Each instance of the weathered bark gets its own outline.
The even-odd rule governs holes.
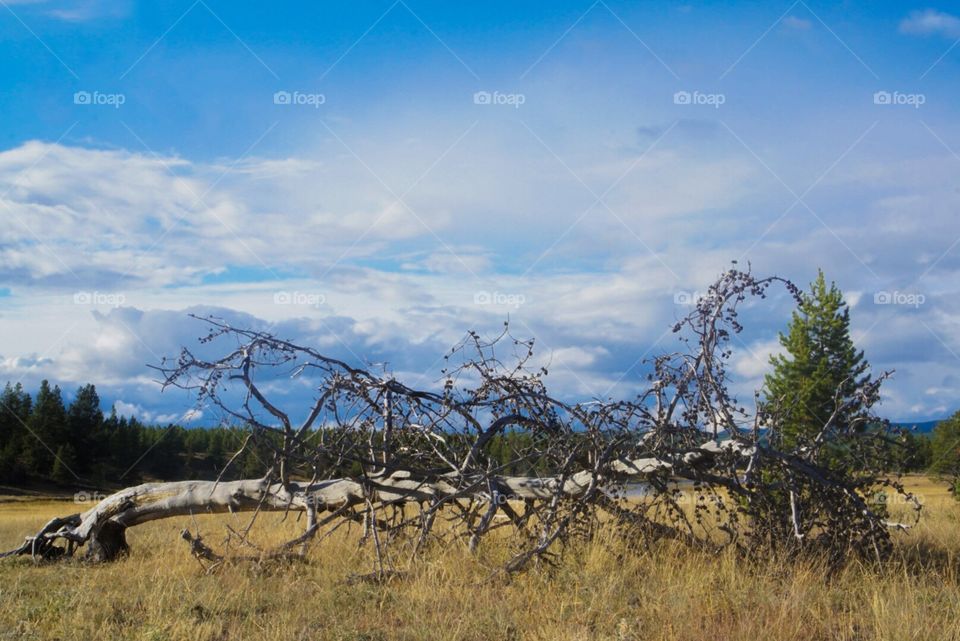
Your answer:
[[[307,511],[312,505],[317,512],[343,513],[346,509],[371,503],[379,506],[432,503],[444,500],[474,500],[496,504],[491,498],[491,487],[498,500],[529,501],[551,500],[559,495],[568,498],[580,498],[596,484],[596,472],[586,469],[565,479],[550,477],[505,476],[472,480],[451,474],[445,474],[433,479],[417,478],[411,471],[399,470],[358,481],[346,478],[310,483],[271,483],[263,479],[228,481],[190,481],[144,484],[115,492],[82,514],[52,520],[36,535],[27,538],[24,545],[3,555],[29,554],[37,558],[50,558],[72,552],[72,546],[88,545],[86,559],[93,561],[110,561],[127,552],[129,548],[125,538],[127,528],[160,519],[201,514],[261,511]],[[621,478],[640,478],[672,469],[670,463],[653,458],[613,461],[611,472]],[[699,457],[710,457],[722,450],[710,443],[691,453]],[[68,543],[67,550],[55,546],[60,540]]]
[[[442,389],[420,391],[267,333],[236,328],[219,319],[206,318],[211,330],[200,343],[220,342],[226,353],[212,360],[183,349],[179,357],[157,366],[166,386],[190,391],[250,431],[227,468],[250,446],[262,466],[263,479],[150,483],[119,491],[83,513],[52,520],[18,548],[0,556],[29,555],[38,560],[71,555],[77,546],[86,546],[91,560],[111,560],[126,551],[125,529],[157,519],[220,512],[307,511],[305,532],[278,548],[285,554],[352,521],[363,524],[360,542],[373,542],[379,578],[390,574],[397,540],[405,536],[415,554],[430,540],[457,538],[474,549],[486,535],[500,527],[515,527],[519,551],[505,566],[513,572],[577,537],[590,537],[598,523],[617,523],[648,538],[670,538],[712,546],[718,531],[756,548],[822,549],[839,559],[850,551],[880,557],[890,546],[884,514],[871,508],[866,498],[881,483],[903,492],[877,461],[888,427],[869,411],[887,374],[859,386],[848,402],[841,399],[816,438],[784,450],[779,406],[757,400],[755,411],[747,411],[729,391],[725,377],[731,336],[740,330],[736,308],[748,295],[761,297],[778,278],[758,279],[733,267],[676,327],[690,349],[654,358],[650,388],[633,400],[568,404],[549,395],[544,380],[546,369],[532,367],[533,342],[514,339],[507,328],[490,342],[473,332],[447,356]],[[268,399],[262,383],[305,375],[316,394],[303,422],[294,421],[306,408],[284,408]],[[832,468],[821,455],[828,437],[859,461],[857,470]],[[647,500],[632,503],[616,492],[627,481],[647,481],[652,489]],[[223,558],[187,531],[184,537],[198,559],[215,562]],[[696,489],[684,504],[669,479],[692,480]],[[505,367],[499,341],[507,342],[518,363]],[[249,526],[237,535],[248,548]],[[459,354],[462,364],[448,362]]]
[[[87,544],[85,559],[92,562],[101,562],[113,560],[129,552],[129,546],[126,540],[126,527],[115,521],[106,521],[92,534]]]

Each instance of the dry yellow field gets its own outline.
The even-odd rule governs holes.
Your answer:
[[[99,567],[74,561],[36,566],[24,558],[0,562],[0,639],[151,639],[247,639],[265,641],[284,639],[638,639],[741,640],[834,639],[960,639],[960,507],[940,484],[918,477],[909,484],[925,501],[922,523],[910,533],[897,535],[897,558],[883,570],[853,565],[829,580],[817,565],[748,564],[727,553],[713,558],[666,543],[644,553],[626,553],[615,543],[596,542],[569,555],[557,570],[535,569],[509,580],[491,572],[493,549],[473,556],[461,545],[431,550],[402,577],[381,585],[345,582],[345,576],[372,571],[370,551],[356,549],[356,537],[336,536],[313,548],[306,563],[280,564],[258,570],[249,564],[232,565],[206,575],[179,538],[179,530],[196,525],[189,519],[171,519],[134,528],[127,534],[133,550],[129,558]],[[49,517],[74,511],[71,503],[48,501],[0,502],[0,548],[12,548]],[[297,530],[291,520],[273,528],[280,515],[265,515],[255,540],[266,543]],[[205,540],[216,547],[231,516],[198,518]]]

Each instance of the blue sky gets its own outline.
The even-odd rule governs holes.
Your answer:
[[[960,407],[959,223],[960,8],[936,3],[666,3],[586,2],[466,3],[402,1],[349,3],[137,2],[6,0],[0,12],[0,379],[97,384],[106,402],[149,420],[178,420],[193,406],[186,396],[159,392],[147,367],[203,333],[187,312],[201,310],[305,340],[354,362],[379,361],[423,386],[438,377],[437,359],[470,328],[493,334],[508,315],[519,335],[535,335],[558,391],[572,400],[630,394],[643,384],[642,359],[675,346],[667,330],[689,299],[734,259],[806,284],[820,267],[848,293],[856,339],[876,369],[897,369],[884,397],[883,411],[896,420],[942,417]],[[751,312],[748,330],[735,346],[733,372],[743,393],[758,385],[791,309],[785,296]],[[293,404],[309,400],[308,387],[278,387]],[[218,420],[208,407],[189,413],[197,424]]]

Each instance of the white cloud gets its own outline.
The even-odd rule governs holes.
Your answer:
[[[487,272],[492,265],[489,256],[467,251],[454,250],[445,252],[434,252],[419,262],[406,263],[403,267],[413,269],[422,268],[431,272],[448,273],[452,272],[472,274]]]
[[[202,411],[196,410],[189,410],[183,414],[175,413],[159,413],[150,411],[135,403],[129,403],[122,400],[118,400],[112,405],[118,415],[135,418],[143,422],[156,424],[183,423],[187,423],[195,421],[203,415]]]
[[[330,263],[349,248],[362,255],[371,252],[379,241],[406,239],[443,226],[442,215],[424,223],[388,197],[370,198],[361,194],[353,203],[342,199],[332,210],[317,201],[316,176],[309,173],[310,163],[300,163],[302,172],[277,174],[276,163],[247,164],[237,176],[218,174],[213,166],[196,165],[177,157],[156,158],[120,151],[90,149],[32,142],[0,154],[0,184],[5,190],[4,205],[15,223],[3,232],[6,243],[0,249],[0,273],[24,283],[107,285],[122,282],[163,286],[193,282],[230,264],[253,265],[271,272],[272,265],[317,263],[318,255]],[[279,163],[288,168],[296,162]]]
[[[800,31],[806,31],[811,28],[812,24],[810,20],[791,15],[784,18],[782,22],[788,28]]]
[[[737,345],[731,365],[731,370],[734,374],[751,383],[753,387],[758,387],[757,383],[762,381],[764,375],[771,371],[770,358],[775,355],[785,354],[784,349],[777,338],[754,341],[750,346]]]
[[[874,291],[904,289],[936,260],[936,268],[921,283],[930,303],[918,313],[944,337],[960,310],[947,304],[960,259],[946,252],[956,234],[951,158],[941,152],[886,162],[876,154],[851,155],[817,187],[856,199],[855,208],[810,201],[830,230],[799,206],[783,218],[768,193],[784,191],[748,151],[712,153],[668,145],[639,159],[632,150],[591,156],[572,149],[568,163],[600,192],[622,175],[624,179],[605,197],[616,217],[601,206],[586,210],[594,198],[551,156],[505,155],[483,145],[471,149],[475,184],[442,167],[404,198],[415,214],[360,169],[347,170],[326,156],[244,160],[231,169],[229,158],[203,164],[173,155],[158,158],[135,153],[32,142],[0,153],[0,188],[12,222],[0,229],[0,279],[13,285],[13,295],[0,299],[0,366],[7,377],[97,383],[114,396],[156,415],[182,414],[191,399],[159,394],[148,364],[194,343],[200,327],[184,310],[215,311],[236,321],[303,339],[354,362],[377,361],[429,383],[436,360],[469,329],[494,334],[509,315],[514,333],[538,338],[543,360],[552,353],[551,380],[558,391],[576,399],[611,393],[628,396],[643,385],[641,359],[674,347],[668,327],[689,309],[673,303],[677,290],[700,291],[736,256],[751,261],[757,273],[790,276],[804,285],[821,265],[847,291],[858,329],[876,327],[863,340],[877,367],[950,360],[921,324],[901,329],[903,321],[872,304]],[[743,390],[762,381],[768,349],[789,318],[789,301],[777,299],[764,314],[752,314],[744,339],[760,357],[737,353],[731,370]],[[887,408],[899,418],[924,397],[931,408],[953,403],[945,385],[930,386],[919,365],[906,365],[917,377],[897,377]],[[909,339],[909,350],[871,341],[875,334],[894,332]],[[475,298],[479,291],[495,296],[489,305]],[[278,303],[279,292],[299,295]],[[78,292],[94,300],[77,304]],[[377,166],[392,183],[391,170]]]
[[[191,408],[182,415],[179,420],[185,423],[196,422],[203,418],[204,414],[202,410],[194,408]]]
[[[38,6],[42,8],[45,15],[55,19],[70,22],[86,22],[98,19],[109,18],[119,18],[128,15],[130,11],[130,0],[5,0],[4,4],[9,5]]]
[[[930,9],[923,11],[914,11],[899,24],[901,32],[912,35],[940,35],[950,38],[960,38],[960,18],[948,13]]]

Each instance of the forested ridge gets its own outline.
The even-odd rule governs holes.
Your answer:
[[[71,402],[65,402],[60,388],[44,380],[33,396],[20,384],[7,383],[0,398],[0,484],[22,487],[55,484],[72,487],[124,485],[149,480],[228,479],[245,478],[261,474],[273,455],[266,442],[244,444],[250,431],[245,426],[185,427],[175,424],[159,425],[146,423],[134,417],[121,416],[114,410],[105,416],[94,384],[80,386]],[[490,457],[507,462],[510,447],[506,441],[527,439],[523,434],[495,436],[488,445]],[[533,470],[538,467],[505,464],[504,470],[516,473]],[[242,447],[241,452],[224,472],[225,466]],[[358,471],[349,467],[344,474]]]
[[[227,426],[186,428],[175,424],[160,425],[144,423],[136,418],[118,415],[115,410],[106,416],[101,409],[101,401],[93,384],[80,385],[71,402],[65,402],[60,388],[44,380],[33,396],[20,384],[7,383],[0,397],[0,484],[23,486],[57,484],[70,487],[124,485],[147,480],[215,479],[236,451],[241,449],[248,432],[243,426]],[[925,471],[935,462],[933,473],[952,474],[960,455],[932,455],[938,432],[931,435],[906,434],[910,444],[901,450],[901,471]],[[271,457],[269,452],[250,443],[222,475],[224,479],[243,478],[257,474]],[[490,445],[492,459],[510,458],[498,455],[498,449],[509,450],[506,440],[523,436],[496,437]],[[941,424],[940,433],[959,424],[957,416]]]
[[[245,433],[236,427],[185,428],[178,425],[149,425],[133,417],[120,416],[114,411],[105,416],[95,386],[89,383],[80,387],[71,402],[65,402],[60,388],[43,381],[33,396],[19,384],[7,383],[0,397],[0,483],[19,486],[54,483],[70,486],[128,484],[146,480],[167,480],[201,478],[214,478],[243,443]],[[263,467],[257,464],[257,451],[248,447],[227,470],[226,477],[239,476]]]

